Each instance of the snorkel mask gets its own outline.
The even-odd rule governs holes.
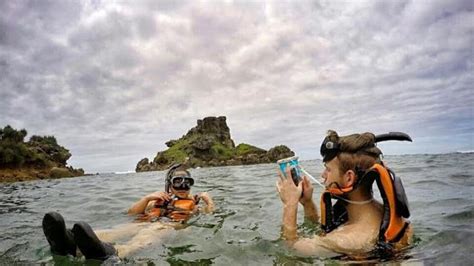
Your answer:
[[[173,176],[171,179],[171,183],[172,187],[176,190],[189,190],[194,184],[194,179],[192,178],[188,175],[182,175],[184,176],[178,175],[180,176]]]
[[[320,149],[320,153],[323,158],[323,162],[327,162],[330,161],[340,153],[340,148],[339,150],[340,145],[336,142],[329,140],[329,136],[325,138],[322,144]]]
[[[166,175],[165,186],[165,191],[170,194],[170,188],[173,187],[173,189],[178,190],[189,190],[194,183],[194,179],[191,176],[190,172],[186,170],[185,169],[183,164],[173,164],[169,169]]]

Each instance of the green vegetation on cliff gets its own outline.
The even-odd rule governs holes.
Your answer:
[[[54,176],[56,172],[62,172],[62,176],[75,176],[84,174],[83,169],[75,169],[66,166],[67,161],[71,156],[68,150],[58,144],[54,136],[39,136],[33,135],[28,142],[24,142],[27,135],[26,129],[17,130],[8,125],[0,129],[0,181],[10,180],[12,181],[39,178],[44,178]]]
[[[235,152],[237,156],[243,156],[252,153],[266,153],[266,151],[262,149],[248,144],[242,143],[235,148]]]

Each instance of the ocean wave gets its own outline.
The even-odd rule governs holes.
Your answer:
[[[450,184],[444,181],[436,180],[418,180],[420,181],[415,181],[411,184],[422,185],[436,185],[445,186],[449,186]]]
[[[462,211],[447,215],[444,218],[451,221],[472,221],[474,217],[474,207],[470,206],[472,207],[468,207],[468,209],[462,210]]]
[[[467,153],[474,153],[474,150],[459,150],[461,151],[456,151],[456,153],[464,153],[462,154]]]
[[[120,175],[127,174],[131,174],[136,172],[134,171],[117,171],[119,172],[114,172],[114,174]]]

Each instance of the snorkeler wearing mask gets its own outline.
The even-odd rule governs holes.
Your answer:
[[[214,208],[214,204],[208,193],[204,192],[193,196],[190,194],[191,188],[194,184],[194,180],[191,175],[187,170],[181,168],[181,165],[174,165],[169,170],[166,176],[164,192],[155,192],[144,197],[134,204],[127,212],[131,215],[141,215],[137,220],[148,221],[155,221],[160,219],[167,218],[177,222],[187,220],[191,215],[197,211],[197,205],[202,198],[206,205],[203,211],[206,212],[212,212]]]
[[[377,142],[389,140],[402,140],[411,141],[410,137],[403,133],[392,133],[376,136],[370,133],[356,134],[339,137],[335,131],[329,131],[321,146],[321,152],[325,168],[322,174],[325,188],[321,196],[321,216],[319,216],[316,205],[312,198],[313,188],[307,176],[297,185],[292,180],[289,166],[284,174],[280,172],[280,177],[277,183],[277,190],[283,203],[283,216],[282,235],[295,250],[304,255],[313,255],[329,257],[336,256],[341,254],[356,258],[376,256],[385,256],[410,245],[412,235],[412,228],[408,221],[409,213],[406,197],[401,181],[380,159],[382,152],[376,145]],[[298,202],[303,205],[305,218],[316,223],[320,221],[322,233],[311,238],[298,238],[297,231],[297,214]],[[377,183],[383,202],[376,201],[373,197],[372,188],[374,181]]]
[[[75,223],[72,230],[67,229],[63,218],[58,212],[51,212],[46,214],[43,219],[43,230],[53,254],[77,256],[76,248],[88,259],[103,260],[118,256],[123,257],[136,250],[144,247],[155,242],[168,231],[162,229],[173,229],[187,220],[198,211],[198,203],[202,200],[206,205],[202,211],[208,213],[214,211],[214,203],[208,193],[204,192],[197,195],[191,196],[190,192],[195,180],[182,164],[172,165],[166,175],[165,192],[155,192],[144,197],[134,204],[127,212],[131,215],[138,215],[135,223],[121,225],[115,228],[94,232],[90,225],[84,222]],[[114,245],[107,243],[127,236],[133,237],[125,245]]]

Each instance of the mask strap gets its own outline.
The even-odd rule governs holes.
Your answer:
[[[325,189],[333,194],[337,195],[341,195],[345,193],[351,192],[353,190],[353,186],[341,188],[339,184],[336,182],[331,182]],[[335,184],[337,188],[332,188],[330,187],[334,184]]]

